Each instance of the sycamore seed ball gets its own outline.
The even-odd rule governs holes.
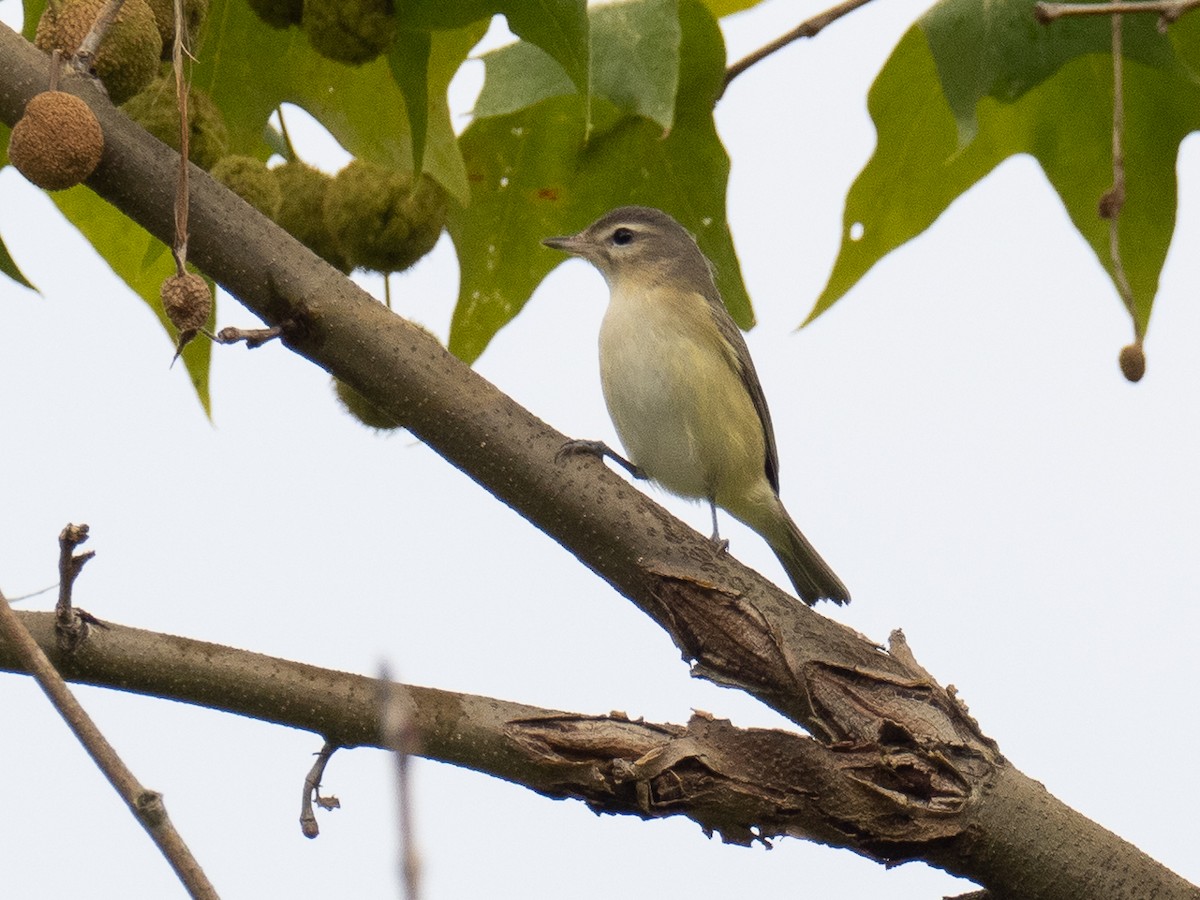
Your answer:
[[[389,431],[403,427],[402,423],[393,417],[374,406],[353,388],[344,382],[334,377],[333,382],[335,393],[339,401],[346,411],[365,426],[381,431]]]
[[[172,57],[175,32],[174,0],[147,0],[155,19],[162,43],[161,58],[165,60]],[[209,0],[184,0],[182,12],[185,34],[185,47],[193,47],[202,26],[207,16]]]
[[[319,256],[339,270],[348,273],[352,268],[338,247],[326,223],[323,210],[325,196],[333,177],[300,162],[289,162],[270,170],[281,190],[282,198],[275,220],[281,227]]]
[[[411,174],[390,169],[360,160],[354,160],[335,177],[326,194],[324,205],[325,221],[350,265],[385,273],[405,270],[430,251],[436,243],[445,224],[448,206],[447,193],[435,182],[423,174],[415,180]]]
[[[1119,355],[1119,364],[1122,372],[1128,381],[1136,383],[1145,375],[1146,361],[1144,351],[1140,342],[1136,342],[1122,348]]]
[[[396,24],[392,0],[304,0],[301,24],[315,52],[327,58],[352,65],[360,65],[377,57],[393,42],[396,32]]]
[[[205,325],[212,311],[213,297],[208,285],[202,277],[193,273],[174,275],[165,280],[161,289],[161,297],[165,314],[180,333],[179,344],[181,348]]]
[[[36,95],[29,101],[22,117],[11,130],[8,152],[10,161],[29,181],[46,190],[61,190],[81,183],[93,172],[100,160],[104,145],[103,132],[94,114],[83,100],[66,92],[50,91]]]
[[[294,24],[300,24],[304,5],[303,0],[248,0],[250,7],[263,22],[269,26],[278,29],[284,29]]]
[[[127,115],[160,140],[179,152],[180,146],[179,112],[176,97],[174,76],[168,71],[123,105],[122,109]],[[222,157],[228,153],[228,133],[223,116],[214,102],[205,92],[193,87],[188,94],[189,130],[189,160],[207,171]]]
[[[211,175],[251,205],[270,218],[274,218],[278,212],[282,199],[281,189],[275,178],[261,160],[253,157],[237,155],[222,157],[212,168]]]
[[[125,0],[114,22],[101,43],[93,63],[93,70],[100,79],[114,104],[123,103],[147,85],[156,73],[162,50],[162,42],[153,12],[145,0]],[[35,40],[38,47],[47,52],[60,48],[66,55],[73,55],[89,31],[105,4],[105,0],[50,0],[38,24]]]

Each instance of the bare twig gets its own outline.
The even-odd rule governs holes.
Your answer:
[[[223,328],[215,335],[210,336],[218,343],[225,344],[231,344],[244,341],[248,349],[255,349],[270,341],[281,337],[284,331],[283,326],[276,326],[260,329],[243,329],[232,326]]]
[[[300,821],[303,835],[311,839],[319,836],[319,826],[313,808],[313,803],[325,810],[340,808],[340,801],[334,796],[325,797],[320,794],[320,786],[323,775],[330,759],[340,746],[327,740],[317,755],[316,761],[305,778]]]
[[[728,67],[720,91],[714,99],[714,103],[719,100],[732,80],[758,62],[796,40],[813,37],[831,23],[871,1],[869,0],[846,0],[839,4],[803,22],[795,28]]]
[[[49,91],[57,91],[61,75],[63,60],[62,50],[56,47],[52,52],[48,88]]]
[[[24,668],[32,675],[71,730],[166,858],[191,896],[197,898],[217,898],[217,893],[169,819],[160,794],[141,785],[75,698],[47,656],[31,636],[4,597],[0,593],[0,639],[18,655]]]
[[[1191,10],[1200,6],[1200,0],[1119,0],[1107,3],[1068,3],[1046,2],[1035,3],[1034,10],[1035,19],[1044,24],[1067,16],[1085,16],[1154,13],[1159,15],[1159,31],[1165,31],[1167,26]]]
[[[420,880],[421,868],[415,833],[409,766],[411,756],[419,750],[419,736],[408,706],[401,692],[392,690],[390,674],[385,664],[380,671],[380,727],[382,743],[393,751],[396,773],[397,812],[399,840],[399,865],[403,896],[408,900],[417,900],[420,896]]]
[[[59,534],[60,555],[59,560],[59,594],[56,606],[57,630],[60,648],[71,653],[87,637],[87,620],[74,610],[72,602],[73,584],[85,564],[95,555],[94,550],[78,554],[73,551],[89,537],[89,527],[85,524],[68,524]]]
[[[77,71],[93,76],[92,68],[99,46],[118,15],[123,4],[124,0],[108,0],[87,34],[75,52],[73,64]]]
[[[175,0],[175,34],[172,51],[172,61],[179,119],[180,155],[174,206],[174,238],[172,250],[179,276],[185,276],[188,244],[189,149],[190,137],[188,102],[188,86],[183,69],[183,45],[182,0]],[[182,339],[178,350],[182,351]]]

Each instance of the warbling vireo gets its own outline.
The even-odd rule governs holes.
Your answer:
[[[709,501],[713,518],[713,540],[718,542],[717,505],[760,534],[775,551],[801,599],[810,605],[823,598],[839,603],[850,601],[847,589],[793,522],[778,497],[778,458],[770,414],[745,341],[726,310],[715,283],[710,264],[690,234],[675,219],[656,209],[632,206],[613,210],[576,235],[545,239],[545,245],[588,259],[603,275],[611,292],[599,339],[601,381],[606,404],[629,460],[623,460],[600,442],[576,441],[565,448],[606,454],[623,463],[636,477],[647,477],[674,494]]]

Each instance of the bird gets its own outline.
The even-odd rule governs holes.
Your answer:
[[[847,588],[794,523],[780,499],[778,454],[770,413],[745,340],[722,301],[710,263],[690,233],[674,218],[659,209],[626,205],[609,212],[576,234],[544,239],[545,245],[589,261],[603,276],[611,293],[599,334],[600,375],[605,402],[628,460],[598,441],[570,441],[564,452],[589,452],[613,458],[638,478],[648,478],[672,494],[708,502],[712,513],[713,541],[721,547],[716,512],[718,506],[762,536],[780,561],[801,600],[811,606],[823,598],[842,605],[851,599]]]

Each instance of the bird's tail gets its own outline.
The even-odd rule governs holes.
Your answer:
[[[762,502],[755,504],[753,509],[728,511],[759,533],[772,548],[788,575],[800,598],[810,606],[824,598],[840,605],[850,602],[850,596],[846,587],[795,524],[777,496],[772,491],[770,499],[774,502]]]

